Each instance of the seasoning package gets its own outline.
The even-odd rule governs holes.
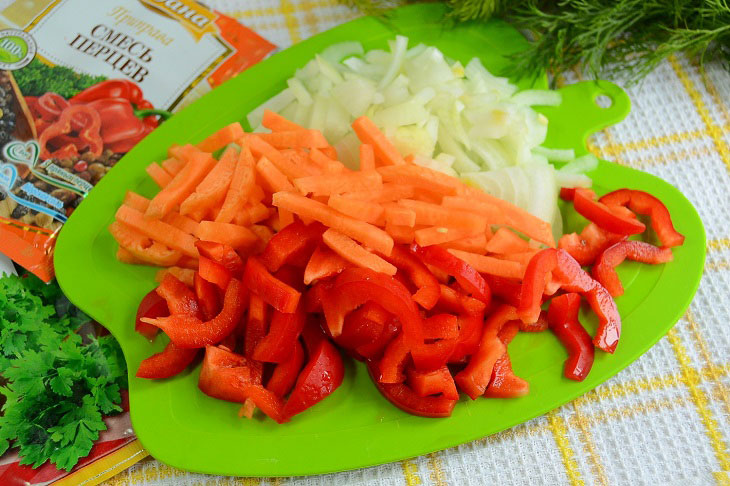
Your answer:
[[[231,18],[210,10],[193,0],[117,0],[109,1],[67,0],[23,0],[12,3],[0,12],[0,241],[0,251],[47,282],[53,277],[52,255],[55,238],[63,224],[84,197],[125,153],[174,112],[219,84],[271,54],[275,46]]]

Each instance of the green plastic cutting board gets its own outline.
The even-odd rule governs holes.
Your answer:
[[[566,352],[551,333],[520,334],[509,347],[516,373],[530,382],[530,395],[519,399],[462,399],[449,419],[430,419],[411,416],[396,409],[377,392],[363,366],[348,359],[344,384],[323,402],[283,426],[264,419],[238,419],[238,405],[206,397],[196,388],[199,367],[167,381],[152,382],[133,377],[141,360],[164,347],[164,336],[151,344],[133,330],[135,310],[141,298],[154,287],[155,269],[118,263],[115,258],[116,245],[106,229],[128,188],[151,197],[156,189],[143,170],[150,162],[164,159],[169,145],[199,141],[216,129],[234,121],[242,121],[249,111],[285,87],[285,80],[327,45],[348,40],[360,40],[366,49],[381,48],[396,34],[408,35],[413,46],[420,41],[440,48],[445,54],[464,63],[477,55],[491,71],[501,72],[509,62],[503,56],[523,49],[526,41],[508,25],[498,22],[443,28],[441,6],[421,5],[401,8],[386,22],[364,17],[314,37],[276,55],[211,92],[163,124],[122,159],[73,214],[60,234],[55,253],[56,276],[63,290],[75,304],[108,328],[120,342],[128,364],[132,424],[142,444],[155,458],[174,466],[198,472],[247,476],[275,476],[316,474],[381,464],[442,449],[492,434],[551,410],[602,383],[641,355],[672,327],[686,309],[698,285],[704,261],[705,233],[695,209],[678,190],[654,176],[603,161],[592,175],[598,193],[625,186],[649,190],[667,204],[679,230],[687,236],[685,246],[674,250],[675,260],[671,264],[657,266],[626,264],[619,268],[627,293],[616,301],[623,317],[624,330],[615,355],[598,352],[591,375],[581,384],[563,378],[562,370]],[[564,101],[560,107],[541,110],[550,118],[547,146],[584,152],[587,135],[624,118],[631,108],[627,95],[612,83],[580,83],[562,89]],[[599,108],[594,101],[601,94],[612,99],[611,108]],[[570,231],[584,224],[574,217],[567,222]],[[591,316],[584,318],[591,332],[596,328]],[[534,84],[545,87],[544,78]]]

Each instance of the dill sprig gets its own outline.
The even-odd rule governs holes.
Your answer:
[[[557,74],[576,68],[587,69],[594,76],[609,77],[622,73],[630,81],[639,81],[666,58],[679,52],[684,52],[695,60],[701,68],[706,61],[717,60],[730,70],[730,0],[465,0],[443,0],[450,8],[449,18],[459,21],[478,19],[484,20],[494,16],[505,19],[519,29],[529,32],[532,41],[528,50],[516,58],[515,73],[532,74],[545,70]],[[392,6],[393,1],[383,2],[375,0],[348,0],[350,4],[370,13],[382,12],[383,7]]]

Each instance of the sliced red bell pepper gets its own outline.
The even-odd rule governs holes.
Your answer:
[[[197,317],[184,314],[174,314],[169,317],[163,317],[155,319],[145,319],[144,321],[157,326],[163,330],[179,348],[199,348],[218,343],[234,331],[245,310],[248,299],[247,289],[237,279],[232,279],[226,291],[221,312],[214,318],[208,321],[203,321]]]
[[[504,351],[506,352],[495,362],[490,383],[484,394],[485,397],[498,398],[517,398],[529,394],[529,383],[523,379],[515,375],[512,366],[508,351]],[[519,331],[523,323],[518,320],[506,322],[498,334],[499,339],[507,346]]]
[[[517,309],[517,315],[524,323],[533,323],[537,321],[539,317],[542,297],[545,290],[546,283],[549,275],[557,265],[557,251],[553,248],[547,248],[535,254],[530,260],[526,268],[520,291],[520,303]]]
[[[493,296],[497,296],[505,303],[514,307],[518,307],[520,302],[521,282],[513,279],[486,274],[484,274],[484,277],[490,287]]]
[[[564,374],[566,378],[578,381],[583,381],[590,371],[594,361],[594,347],[590,336],[580,323],[578,319],[581,297],[575,293],[569,293],[551,299],[548,315],[548,320],[551,331],[555,334],[568,351],[569,356],[565,363]]]
[[[202,313],[193,291],[178,279],[168,272],[156,289],[157,294],[165,300],[172,315],[185,315],[202,318]]]
[[[201,255],[199,258],[199,268],[198,272],[202,278],[214,284],[222,290],[226,289],[230,280],[232,277],[231,272],[222,265]]]
[[[405,412],[414,415],[437,418],[450,416],[457,401],[440,396],[435,396],[421,397],[405,384],[401,383],[392,384],[382,383],[375,378],[379,373],[378,366],[371,361],[368,361],[368,368],[375,384],[383,396],[394,405]]]
[[[298,220],[288,225],[273,236],[260,256],[261,262],[272,272],[276,272],[282,265],[287,264],[304,267],[307,263],[318,244],[322,241],[322,235],[326,229],[321,223],[316,222],[306,225]]]
[[[459,326],[458,317],[455,315],[443,313],[445,314],[436,314],[424,319],[424,339],[428,340],[445,339],[454,339],[459,337]]]
[[[381,354],[388,344],[396,337],[400,330],[399,321],[391,316],[384,325],[383,332],[373,342],[359,346],[355,349],[355,353],[361,357],[369,360]]]
[[[520,320],[519,323],[519,330],[523,332],[540,332],[544,331],[548,329],[547,314],[545,311],[541,311],[537,321],[533,323],[525,323]]]
[[[445,249],[437,245],[433,245],[425,247],[421,247],[414,243],[410,248],[412,252],[425,262],[439,268],[455,278],[460,285],[475,298],[483,302],[488,305],[491,299],[491,292],[489,286],[482,276],[470,265],[452,254]]]
[[[350,265],[344,259],[325,246],[320,244],[313,252],[308,262],[304,271],[303,282],[306,285],[310,285],[314,281],[331,277],[338,274]]]
[[[244,352],[246,357],[252,358],[255,349],[258,344],[268,332],[267,305],[261,298],[254,294],[250,294],[249,308],[246,326],[244,336]]]
[[[289,393],[294,385],[304,362],[304,350],[298,339],[294,345],[293,350],[285,361],[277,364],[271,376],[266,385],[266,389],[272,392],[279,397],[283,397]]]
[[[245,267],[243,281],[250,291],[262,298],[264,301],[280,312],[287,313],[293,313],[297,308],[301,295],[298,291],[275,278],[256,257],[249,257]]]
[[[457,316],[448,314],[439,314],[424,320],[424,337],[427,342],[422,343],[415,347],[411,352],[415,368],[421,371],[431,371],[445,366],[453,354],[459,343],[459,326]]]
[[[483,395],[490,381],[495,362],[505,353],[506,347],[498,336],[499,331],[506,322],[517,319],[516,308],[506,305],[502,305],[490,315],[485,323],[478,350],[471,357],[466,367],[455,375],[455,381],[460,390],[468,394],[473,400]]]
[[[244,264],[241,258],[232,247],[227,244],[209,241],[198,240],[195,244],[201,256],[205,257],[225,267],[234,277],[239,278],[244,268]]]
[[[577,188],[568,188],[564,187],[560,189],[559,197],[565,201],[572,202],[574,199]],[[584,188],[585,194],[589,196],[592,200],[596,198],[595,192],[589,189]]]
[[[593,340],[595,346],[609,353],[613,353],[619,341],[621,329],[621,318],[615,303],[609,292],[599,283],[589,276],[571,256],[563,250],[558,250],[558,265],[554,270],[553,274],[561,284],[561,288],[569,292],[577,292],[586,298],[592,309],[599,319],[599,324]]]
[[[278,271],[273,274],[275,278],[298,291],[303,292],[306,288],[303,282],[303,269],[292,265],[284,264]]]
[[[418,289],[413,296],[413,300],[426,310],[432,309],[438,301],[440,294],[440,290],[439,281],[423,263],[405,248],[399,245],[395,245],[390,256],[380,255],[385,259],[398,268],[407,274],[410,280]]]
[[[199,377],[198,386],[203,393],[218,399],[242,403],[246,400],[247,396],[242,390],[242,385],[252,383],[252,373],[250,361],[245,357],[224,349],[214,346],[206,346],[205,353]]]
[[[321,339],[314,349],[308,349],[309,360],[302,370],[290,395],[283,409],[283,416],[289,418],[311,407],[331,394],[341,385],[344,377],[344,367],[340,353],[328,339]]]
[[[605,204],[594,199],[594,195],[584,189],[578,188],[575,192],[573,204],[576,211],[600,227],[610,232],[622,235],[629,235],[642,233],[646,229],[645,225],[636,219],[632,218],[624,217],[615,213]]]
[[[620,189],[607,194],[600,198],[600,202],[609,206],[616,206],[614,205],[626,206],[633,211],[639,214],[650,216],[652,228],[661,242],[662,246],[669,247],[679,246],[683,244],[685,237],[674,228],[669,211],[666,207],[658,198],[644,191],[627,189]]]
[[[176,347],[173,342],[169,342],[163,351],[155,354],[142,361],[137,371],[136,376],[140,378],[151,379],[162,379],[171,377],[176,375],[183,371],[195,358],[199,349],[184,349]]]
[[[565,250],[583,266],[592,265],[596,259],[604,249],[619,241],[627,239],[627,235],[620,235],[609,232],[599,227],[594,223],[589,223],[582,231],[580,235],[576,233],[566,234],[559,239],[558,248]]]
[[[253,359],[264,362],[281,363],[286,361],[294,351],[295,346],[299,336],[304,328],[306,321],[306,317],[303,308],[299,307],[294,313],[283,313],[275,310],[272,316],[268,332],[264,338],[260,340],[253,353]]]
[[[484,314],[471,315],[465,314],[458,316],[459,330],[459,335],[456,346],[449,359],[449,363],[460,363],[465,357],[476,353],[479,347],[484,321]]]
[[[194,287],[196,296],[204,318],[205,320],[209,320],[215,317],[220,312],[221,308],[220,297],[217,289],[212,283],[201,276],[199,272],[195,272],[194,277]]]
[[[379,363],[379,375],[376,379],[383,383],[402,383],[405,379],[404,370],[406,366],[408,357],[411,349],[406,342],[405,336],[402,331],[398,336],[389,343]]]
[[[326,291],[328,291],[334,285],[334,281],[330,279],[318,281],[311,285],[307,291],[303,294],[303,305],[306,313],[323,313],[322,302],[322,297]]]
[[[345,322],[342,334],[334,340],[338,345],[349,350],[353,350],[358,347],[375,341],[382,333],[387,322],[392,316],[378,304],[372,301],[364,303],[359,309],[352,312],[345,318]]]
[[[417,307],[413,301],[409,292],[403,285],[392,277],[369,269],[361,268],[347,268],[336,279],[333,288],[323,295],[323,305],[327,326],[332,336],[337,337],[342,333],[345,316],[354,309],[368,301],[375,301],[400,321],[409,348],[423,342],[422,331],[422,320]]]
[[[289,419],[284,410],[285,407],[280,398],[270,391],[260,385],[254,384],[245,384],[241,386],[241,393],[249,400],[250,400],[269,417],[281,424],[287,422]]]
[[[430,371],[421,371],[411,368],[407,369],[407,384],[418,396],[423,397],[439,394],[445,398],[452,400],[459,400],[459,394],[452,376],[448,368],[445,365],[437,369]]]
[[[474,316],[481,315],[485,312],[487,305],[483,302],[468,296],[453,288],[440,283],[440,294],[436,309],[451,313],[472,315]]]
[[[614,298],[623,294],[624,290],[615,268],[626,259],[643,263],[654,264],[666,263],[672,260],[673,256],[671,248],[667,247],[659,247],[640,241],[622,241],[611,246],[602,252],[592,269],[592,277],[607,289]]]
[[[135,330],[151,341],[155,338],[159,329],[156,327],[141,321],[142,318],[153,319],[170,315],[166,300],[161,297],[154,289],[143,298],[138,307],[135,322]]]

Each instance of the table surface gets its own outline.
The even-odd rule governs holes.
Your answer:
[[[634,107],[627,120],[592,137],[588,147],[599,157],[655,174],[679,188],[697,208],[707,230],[708,255],[700,288],[690,308],[674,328],[645,355],[602,386],[552,412],[501,433],[445,451],[377,467],[322,476],[271,479],[218,477],[187,473],[147,458],[104,482],[105,486],[120,485],[333,484],[403,485],[532,484],[569,485],[730,484],[730,238],[730,75],[718,65],[707,66],[704,77],[687,58],[677,57],[664,62],[640,85],[626,88]],[[283,48],[361,15],[330,0],[205,0],[210,7],[234,17]],[[560,82],[575,82],[580,76],[571,73]]]

